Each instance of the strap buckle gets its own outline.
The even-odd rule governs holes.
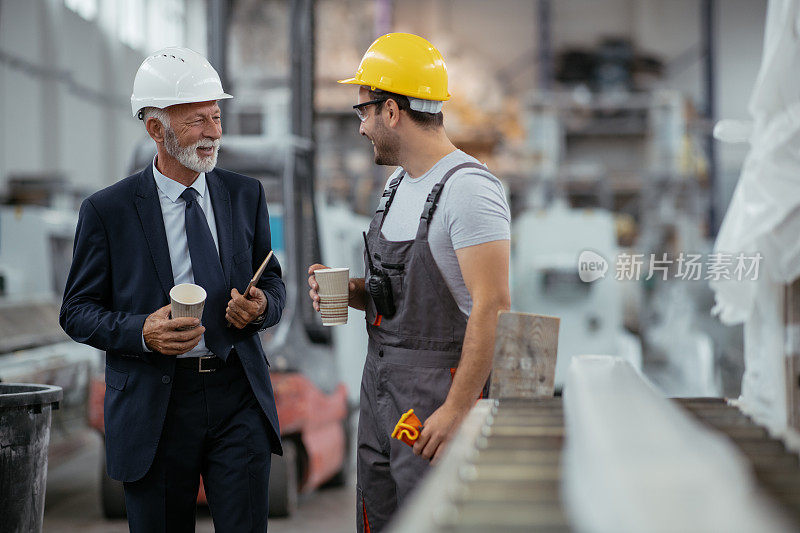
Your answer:
[[[437,206],[440,193],[443,187],[443,183],[437,183],[433,188],[427,197],[426,201],[423,208],[423,212],[421,216],[422,219],[427,220],[431,217]]]
[[[210,356],[202,356],[198,357],[198,373],[211,373],[216,371],[216,368],[211,368],[203,369],[203,360],[214,359],[217,357],[212,355]]]
[[[386,210],[387,206],[390,202],[389,202],[391,195],[392,194],[388,192],[390,191],[385,191],[382,196],[379,202],[378,208],[377,208],[376,212],[382,212]]]
[[[390,182],[387,189],[385,189],[381,197],[376,213],[384,212],[388,211],[397,190],[405,174],[405,172]]]

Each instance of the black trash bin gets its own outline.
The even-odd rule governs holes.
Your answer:
[[[62,387],[34,384],[0,383],[0,533],[41,532],[44,508],[48,452],[52,409],[57,409],[63,394]]]

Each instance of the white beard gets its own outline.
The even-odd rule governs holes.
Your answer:
[[[220,139],[211,140],[207,139],[202,139],[191,145],[184,147],[180,145],[177,136],[172,128],[167,127],[165,133],[165,148],[168,154],[175,158],[180,164],[187,168],[196,172],[209,172],[215,168],[217,161],[218,151],[220,144]],[[209,156],[200,156],[196,150],[201,147],[213,147],[213,154]]]

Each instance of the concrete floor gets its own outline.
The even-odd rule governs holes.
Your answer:
[[[53,466],[48,472],[46,502],[43,528],[44,532],[87,533],[124,533],[128,531],[127,522],[123,520],[108,521],[102,516],[99,493],[100,479],[99,474],[101,451],[101,440],[97,435],[90,435],[80,452],[61,464]],[[290,518],[269,520],[269,532],[274,533],[304,533],[316,531],[330,533],[352,533],[355,529],[355,480],[353,475],[350,482],[344,487],[319,490],[311,494],[301,496],[297,512]],[[213,524],[207,507],[198,507],[196,532],[214,532]]]

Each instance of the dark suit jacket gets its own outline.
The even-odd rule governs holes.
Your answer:
[[[74,340],[106,351],[105,433],[108,474],[121,481],[134,481],[143,477],[152,463],[163,427],[175,366],[175,357],[145,352],[142,346],[142,328],[147,316],[170,302],[168,294],[174,283],[162,214],[151,164],[144,170],[90,196],[82,203],[76,233],[73,257],[60,314],[61,327]],[[257,180],[220,169],[205,174],[215,215],[221,260],[228,287],[242,292],[271,247],[267,205],[263,189]],[[267,360],[257,332],[279,322],[285,303],[286,295],[278,260],[273,256],[258,284],[265,291],[268,301],[266,319],[239,330],[231,327],[227,334],[239,356],[252,389],[272,428],[271,450],[281,455],[280,434]]]

